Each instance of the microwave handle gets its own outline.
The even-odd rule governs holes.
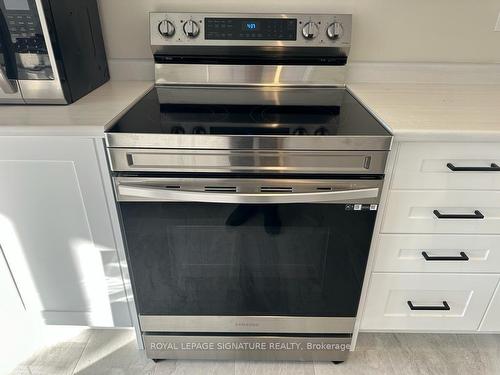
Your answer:
[[[379,194],[379,188],[372,188],[353,190],[305,193],[229,193],[171,190],[160,187],[148,187],[130,184],[119,184],[117,187],[118,198],[119,202],[123,197],[127,197],[126,201],[134,201],[134,199],[141,201],[193,202],[233,204],[279,204],[302,203],[339,203],[356,200],[377,198]]]
[[[17,68],[15,61],[15,54],[12,48],[12,43],[10,37],[10,32],[7,25],[4,15],[0,8],[0,44],[2,45],[2,49],[1,53],[5,56],[4,57],[5,64],[11,64],[14,72]],[[17,83],[13,80],[9,79],[7,71],[7,66],[0,65],[0,89],[6,94],[14,94],[18,92]]]

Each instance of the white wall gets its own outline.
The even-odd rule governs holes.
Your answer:
[[[341,12],[353,14],[353,46],[350,61],[436,62],[457,62],[500,63],[500,32],[493,31],[500,9],[500,0],[304,0],[162,0],[99,0],[102,20],[109,59],[151,59],[148,32],[148,11],[215,11],[264,12],[308,12],[312,13]]]

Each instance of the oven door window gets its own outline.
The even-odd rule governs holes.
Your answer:
[[[356,211],[344,204],[305,204],[249,205],[198,203],[122,203],[120,205],[139,313],[143,315],[267,315],[352,317],[356,315],[376,213],[370,210]]]

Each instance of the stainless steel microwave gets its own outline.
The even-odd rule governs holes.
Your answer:
[[[109,80],[109,75],[97,4],[96,0],[0,0],[0,104],[67,104],[72,103]]]

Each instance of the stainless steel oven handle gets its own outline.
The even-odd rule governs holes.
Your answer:
[[[239,204],[276,204],[299,203],[340,203],[359,199],[376,198],[379,194],[379,188],[372,188],[353,190],[332,191],[324,192],[302,193],[260,193],[252,194],[209,192],[171,190],[159,187],[147,187],[136,185],[120,184],[117,186],[118,198],[120,201],[120,196],[125,196],[135,198],[139,200],[165,201],[176,202],[197,202],[216,203]]]

